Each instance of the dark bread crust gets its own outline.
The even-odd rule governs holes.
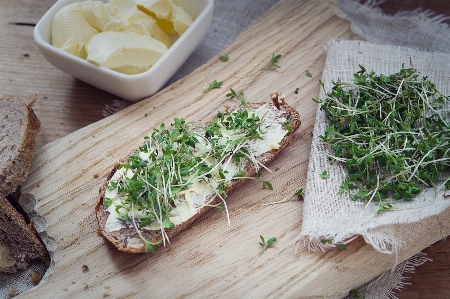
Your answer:
[[[7,101],[11,105],[15,105],[19,106],[23,114],[24,115],[19,116],[23,118],[24,128],[21,134],[21,140],[18,140],[18,150],[9,162],[8,160],[5,168],[0,169],[0,195],[6,196],[14,192],[19,185],[22,184],[28,175],[28,172],[35,154],[34,147],[35,137],[41,128],[41,124],[39,120],[32,109],[25,104],[19,97],[5,97],[0,100],[0,105],[4,110]]]
[[[0,267],[0,272],[14,273],[20,270],[26,269],[31,261],[35,259],[39,259],[49,265],[50,259],[47,250],[40,240],[32,222],[28,225],[22,215],[11,205],[7,199],[0,195],[0,244],[8,244],[10,248],[10,255],[13,260],[15,260],[15,264],[10,267]]]
[[[127,238],[139,238],[139,237],[134,227],[130,228],[123,228],[119,231],[109,232],[105,232],[105,226],[109,213],[103,203],[105,191],[109,181],[116,171],[119,164],[116,164],[108,176],[106,181],[100,188],[96,206],[96,214],[99,225],[98,233],[105,238],[115,247],[119,250],[130,253],[140,253],[145,251],[145,245],[139,248],[127,247]],[[292,126],[293,132],[287,134],[280,143],[278,149],[264,153],[257,157],[257,160],[266,166],[271,161],[287,146],[291,143],[294,138],[293,134],[301,125],[300,117],[297,111],[283,102],[278,109],[283,111],[283,116],[287,118],[291,117],[290,123]],[[166,235],[170,238],[178,234],[189,227],[212,207],[206,206],[201,209],[192,217],[186,221],[170,229],[166,229]],[[149,241],[153,243],[159,242],[162,238],[161,231],[156,231],[140,230],[142,235]],[[227,196],[244,183],[246,179],[238,179],[232,181],[230,185],[226,190]],[[256,169],[250,167],[247,171],[247,176],[252,176],[256,175]],[[256,108],[266,103],[246,103],[252,108]],[[210,205],[221,203],[221,199],[216,195]]]

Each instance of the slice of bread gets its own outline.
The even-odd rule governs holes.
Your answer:
[[[96,213],[99,226],[99,233],[109,241],[114,246],[121,251],[132,253],[145,252],[145,245],[137,243],[142,235],[148,241],[154,243],[160,242],[163,237],[161,230],[155,230],[139,229],[139,233],[133,225],[125,225],[118,230],[110,230],[106,229],[106,223],[110,214],[108,210],[108,206],[104,205],[105,195],[109,182],[116,172],[119,165],[117,163],[110,173],[106,181],[100,189],[96,209]],[[298,112],[284,102],[284,97],[278,93],[272,94],[273,104],[268,104],[274,109],[283,117],[288,120],[291,129],[278,144],[278,149],[273,149],[259,154],[256,158],[261,164],[266,165],[276,157],[285,147],[291,143],[294,138],[293,132],[300,127],[301,122]],[[202,207],[190,218],[183,222],[165,230],[166,238],[171,238],[189,227],[212,207],[211,206],[222,202],[221,198],[215,194],[208,196],[209,204]],[[244,183],[245,179],[232,179],[224,192],[228,195]],[[254,176],[257,172],[253,164],[245,166],[246,177]],[[247,103],[253,110],[267,103]],[[243,105],[239,109],[247,109]]]
[[[32,161],[34,157],[34,149],[35,135],[39,132],[41,127],[40,122],[32,109],[25,104],[22,100],[16,97],[5,97],[0,100],[0,195],[6,196],[14,192],[19,185],[26,179]]]
[[[45,247],[40,240],[34,228],[33,223],[27,224],[24,218],[10,203],[6,198],[0,195],[0,272],[14,273],[20,270],[26,269],[31,261],[35,259],[39,259],[49,265],[50,260],[47,251]]]

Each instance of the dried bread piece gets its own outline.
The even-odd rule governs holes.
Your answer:
[[[32,109],[27,106],[22,100],[16,97],[5,97],[0,100],[0,195],[6,196],[14,192],[19,185],[26,179],[32,161],[34,157],[34,149],[35,135],[39,132],[41,127],[40,122]]]
[[[23,217],[10,203],[7,199],[0,195],[0,272],[14,273],[20,270],[26,269],[30,261],[38,258],[47,264],[50,262],[47,250],[40,240],[36,232],[32,222],[28,225]]]
[[[155,230],[141,229],[129,224],[122,227],[118,230],[112,230],[107,228],[107,221],[110,214],[108,210],[108,206],[104,204],[106,189],[117,171],[119,164],[117,164],[108,176],[106,181],[100,189],[96,209],[96,213],[99,226],[99,233],[109,241],[114,246],[121,251],[132,253],[144,252],[146,248],[140,241],[142,236],[147,241],[153,243],[161,242],[163,235],[161,230]],[[270,105],[270,108],[280,112],[276,112],[285,119],[290,128],[289,132],[278,143],[278,148],[264,152],[256,157],[256,160],[265,165],[274,159],[285,147],[291,143],[294,138],[293,132],[299,128],[301,123],[299,113],[284,102],[284,97],[278,93],[271,94],[274,104],[256,103],[247,103],[250,108],[255,109],[264,105]],[[220,204],[223,200],[218,196],[215,194],[208,196],[208,205],[203,206],[193,215],[188,219],[170,228],[163,230],[167,238],[171,238],[189,227],[215,204]],[[243,184],[245,179],[232,179],[225,190],[225,194],[229,194]],[[254,176],[257,172],[256,168],[247,165],[245,168],[246,176]],[[247,109],[241,106],[240,109]]]

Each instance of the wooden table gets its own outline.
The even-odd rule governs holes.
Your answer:
[[[38,148],[104,118],[105,106],[117,103],[118,98],[75,79],[55,69],[43,58],[33,40],[32,35],[33,27],[49,7],[53,4],[54,0],[33,1],[29,0],[1,0],[0,19],[0,96],[13,95],[21,97],[25,102],[31,102],[35,96],[37,99],[33,107],[42,123],[42,131],[37,135],[36,146]],[[417,268],[416,273],[410,275],[412,284],[405,286],[401,292],[397,291],[395,295],[400,298],[450,298],[450,288],[448,284],[450,280],[450,238],[438,242],[424,250],[433,262],[429,262]],[[450,1],[434,1],[408,0],[400,1],[388,0],[381,6],[386,12],[392,13],[399,9],[410,9],[421,7],[450,15]]]

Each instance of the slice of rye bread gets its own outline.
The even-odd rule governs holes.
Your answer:
[[[48,253],[45,247],[40,240],[34,227],[33,222],[27,224],[24,218],[10,203],[7,199],[0,195],[0,245],[8,245],[10,252],[10,256],[9,258],[15,261],[14,265],[6,267],[0,266],[0,272],[14,273],[20,270],[26,269],[31,261],[35,259],[39,259],[49,265],[50,261]]]
[[[105,231],[105,226],[109,213],[106,206],[103,205],[105,191],[109,181],[116,171],[119,164],[116,164],[108,176],[106,181],[102,186],[99,191],[98,199],[96,207],[96,213],[99,226],[99,233],[104,237],[114,246],[120,251],[131,253],[139,253],[145,251],[145,245],[137,248],[127,246],[127,238],[140,238],[134,227],[130,227],[123,228],[118,231],[109,232]],[[287,118],[291,116],[290,123],[292,126],[292,132],[287,134],[280,143],[278,148],[264,153],[255,158],[265,166],[271,161],[287,146],[291,143],[294,138],[293,133],[300,127],[301,123],[299,114],[295,109],[284,103],[284,99],[273,99],[274,103],[278,109],[283,111],[283,116]],[[169,239],[188,228],[197,220],[210,209],[212,205],[220,203],[221,199],[217,196],[213,196],[215,197],[209,205],[202,208],[192,217],[186,221],[167,230],[166,233]],[[140,230],[141,234],[150,242],[154,243],[158,242],[163,238],[160,230],[156,231]],[[237,179],[232,181],[226,191],[227,196],[244,183],[245,179]],[[247,176],[252,176],[256,175],[256,169],[252,168],[246,168]],[[255,108],[266,103],[247,103],[250,107]]]
[[[35,136],[40,130],[41,126],[40,122],[32,109],[25,104],[22,100],[16,97],[5,97],[0,100],[0,195],[6,196],[14,192],[19,185],[26,179],[32,161],[34,157],[34,148]]]

